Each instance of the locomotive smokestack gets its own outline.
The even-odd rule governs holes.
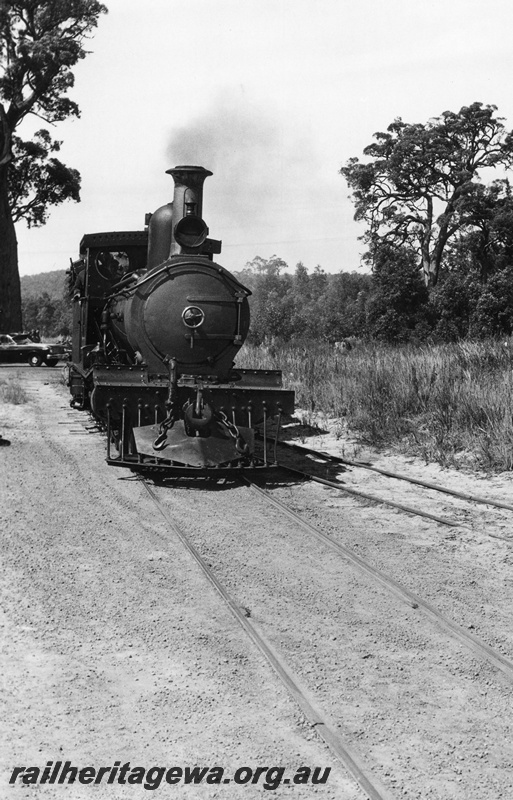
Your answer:
[[[201,247],[205,241],[208,234],[208,228],[202,218],[203,185],[205,178],[214,174],[203,167],[195,166],[178,166],[167,171],[173,178],[175,185],[173,203],[173,227],[171,239],[170,256],[179,254],[191,248],[196,249]]]

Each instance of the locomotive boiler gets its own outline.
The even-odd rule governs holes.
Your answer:
[[[69,377],[72,406],[88,409],[107,433],[107,463],[137,470],[162,470],[171,474],[218,475],[269,467],[266,444],[270,419],[277,418],[277,432],[281,415],[293,413],[294,393],[283,389],[281,371],[237,369],[235,358],[247,336],[250,322],[249,290],[212,258],[221,252],[221,242],[208,237],[209,230],[202,216],[203,182],[212,173],[202,167],[180,166],[167,171],[174,179],[174,199],[147,217],[146,230],[87,234],[80,243],[80,258],[71,264],[74,306],[72,348]],[[260,457],[255,454],[255,428],[263,432],[264,444]]]

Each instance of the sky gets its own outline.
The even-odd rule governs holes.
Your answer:
[[[20,275],[67,268],[86,232],[143,229],[145,214],[172,200],[174,183],[165,170],[181,164],[198,164],[214,172],[204,184],[203,214],[212,238],[223,240],[223,250],[216,260],[230,270],[241,270],[252,258],[278,256],[293,270],[300,260],[311,271],[318,265],[328,272],[361,270],[363,224],[355,222],[348,186],[338,170],[352,157],[361,157],[364,148],[398,116],[408,123],[423,123],[447,110],[455,111],[476,101],[496,105],[508,129],[513,129],[513,2],[507,0],[147,0],[103,0],[110,12],[102,17],[87,47],[89,55],[74,68],[75,86],[69,95],[79,104],[82,116],[51,127],[52,135],[63,142],[59,158],[82,173],[81,202],[55,206],[45,227],[28,229],[23,222],[17,223]],[[24,138],[44,123],[37,119],[24,123],[17,132]]]

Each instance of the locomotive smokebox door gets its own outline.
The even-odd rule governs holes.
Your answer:
[[[141,353],[151,372],[162,372],[164,362],[171,358],[176,359],[181,373],[200,374],[215,372],[227,375],[249,328],[249,307],[247,299],[249,292],[223,269],[202,257],[182,256],[169,260],[164,268],[158,269],[137,287],[133,297],[126,302],[125,325],[131,346]]]

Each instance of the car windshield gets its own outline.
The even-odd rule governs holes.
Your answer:
[[[0,344],[15,344],[15,343],[14,339],[10,336],[5,334],[4,335],[0,335]]]

